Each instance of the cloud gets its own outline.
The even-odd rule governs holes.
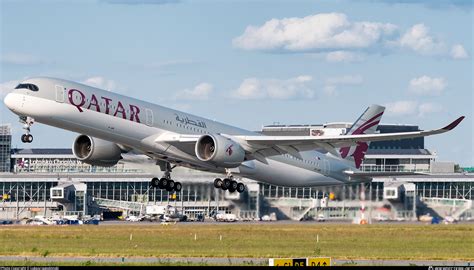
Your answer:
[[[325,58],[327,62],[359,62],[363,60],[365,58],[359,53],[357,53],[345,51],[333,51],[335,52],[330,52],[326,54],[326,58]]]
[[[0,97],[2,97],[2,98],[7,94],[13,90],[19,83],[19,81],[17,80],[10,80],[12,81],[7,81],[0,84]],[[0,102],[2,102],[1,100]]]
[[[453,59],[465,59],[469,58],[469,56],[462,45],[458,44],[452,46],[450,54]]]
[[[243,81],[238,89],[232,93],[232,97],[239,99],[278,99],[283,100],[305,98],[314,98],[315,94],[313,90],[307,85],[313,80],[311,76],[303,75],[297,77],[284,80],[280,79],[266,79],[248,78]]]
[[[212,84],[204,82],[199,84],[192,89],[185,89],[176,93],[177,94],[173,97],[176,99],[189,100],[208,100],[214,88]]]
[[[253,50],[277,53],[325,53],[327,62],[351,62],[363,60],[363,54],[372,53],[394,53],[404,49],[423,55],[450,55],[449,47],[446,42],[432,35],[429,28],[422,23],[414,25],[402,33],[398,26],[390,23],[362,21],[351,22],[344,13],[322,13],[304,17],[297,17],[278,19],[274,18],[265,22],[259,26],[247,26],[244,33],[232,40],[233,46],[245,50]],[[453,47],[459,57],[463,57],[462,46]]]
[[[416,101],[395,101],[397,102],[393,102],[385,104],[387,114],[389,115],[396,116],[403,116],[412,115],[416,113],[418,104]]]
[[[109,80],[103,77],[99,76],[95,76],[86,79],[83,81],[81,82],[83,83],[90,86],[108,90],[109,91],[111,91],[116,90],[117,86],[116,82],[112,80]]]
[[[35,65],[46,64],[48,61],[45,60],[33,55],[21,53],[7,53],[7,54],[1,56],[1,61],[3,64],[22,65]]]
[[[399,46],[402,48],[407,48],[424,55],[439,54],[443,52],[446,48],[445,44],[441,41],[437,40],[429,34],[429,28],[422,24],[416,24],[406,31],[404,35],[402,35],[399,41]]]
[[[444,107],[441,106],[441,105],[434,103],[422,103],[424,104],[420,104],[418,108],[418,116],[420,117],[424,117],[428,114],[430,114],[444,111]]]
[[[411,92],[418,95],[440,95],[445,88],[447,87],[447,83],[445,79],[441,77],[437,78],[433,78],[425,75],[420,77],[411,79],[409,83],[409,88],[410,92]]]
[[[172,4],[176,4],[181,2],[181,0],[102,0],[101,2],[107,3],[110,4],[117,4],[136,5],[159,5]]]
[[[416,101],[396,101],[394,102],[385,104],[386,108],[387,115],[394,116],[413,116],[424,117],[430,114],[445,111],[444,107],[436,103],[428,102],[424,103],[420,103]]]
[[[242,35],[233,40],[233,46],[247,50],[262,50],[296,52],[306,52],[310,51],[317,52],[332,50],[355,49],[363,49],[373,47],[382,42],[394,33],[397,27],[392,24],[373,22],[350,22],[344,13],[322,13],[301,18],[296,18],[272,19],[266,22],[261,26],[248,26]]]

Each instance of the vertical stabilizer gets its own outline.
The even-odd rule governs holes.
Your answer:
[[[385,107],[377,105],[370,105],[364,112],[354,123],[350,129],[346,133],[346,135],[369,134],[375,133],[384,111]],[[348,160],[352,160],[354,163],[356,168],[359,168],[368,149],[370,142],[358,142],[357,145],[349,147],[343,147],[338,150],[342,158]]]

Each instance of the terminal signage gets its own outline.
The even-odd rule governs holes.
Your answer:
[[[269,259],[269,266],[311,266],[315,267],[322,266],[330,266],[331,264],[331,258],[327,257],[318,257],[316,258],[273,258]]]

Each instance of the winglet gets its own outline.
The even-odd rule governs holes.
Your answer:
[[[466,116],[462,116],[460,117],[448,125],[441,129],[446,130],[451,130],[455,128],[465,117]]]

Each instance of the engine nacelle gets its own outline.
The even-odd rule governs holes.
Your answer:
[[[73,153],[77,159],[82,161],[87,164],[108,167],[116,165],[121,158],[121,151],[120,147],[116,144],[112,142],[107,141],[85,135],[79,135],[75,140],[72,147]]]
[[[218,166],[226,168],[233,168],[237,167],[241,165],[245,158],[245,151],[240,144],[234,141],[229,138],[215,134],[210,135],[204,135],[200,137],[196,143],[195,148],[195,153],[199,160],[203,161],[210,162]]]

